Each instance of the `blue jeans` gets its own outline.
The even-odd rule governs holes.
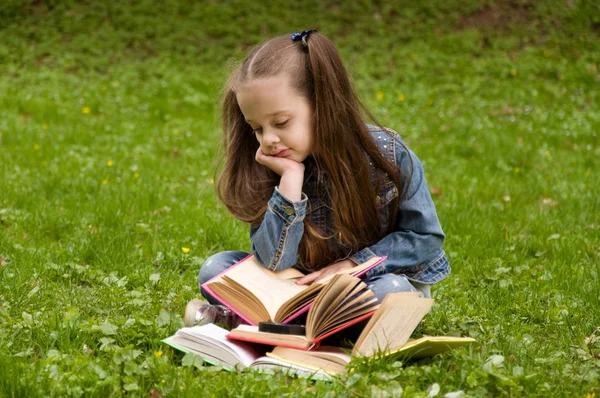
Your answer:
[[[380,302],[388,293],[403,292],[420,292],[422,297],[430,298],[430,285],[413,282],[409,281],[404,274],[383,274],[364,279],[364,281]],[[248,253],[239,251],[225,251],[210,256],[204,263],[200,271],[198,278],[198,283],[202,284],[206,282],[233,265],[248,255]],[[201,288],[201,294],[212,304],[221,304],[217,300]]]

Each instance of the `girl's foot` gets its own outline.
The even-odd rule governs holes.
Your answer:
[[[241,318],[227,307],[222,305],[214,305],[199,299],[192,299],[186,306],[183,319],[186,326],[188,327],[210,323],[217,324],[230,330],[231,329],[236,327],[243,322]]]

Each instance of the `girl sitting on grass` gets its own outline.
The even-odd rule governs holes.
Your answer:
[[[359,100],[340,57],[333,43],[314,29],[268,40],[254,48],[230,77],[226,85],[222,102],[223,140],[225,163],[216,185],[218,197],[235,217],[249,224],[252,252],[260,264],[274,272],[294,267],[307,274],[296,283],[309,284],[339,270],[351,268],[376,256],[387,256],[386,260],[366,274],[365,282],[379,300],[390,292],[419,291],[423,297],[430,297],[430,286],[448,276],[450,267],[442,247],[444,236],[425,179],[421,163],[396,132],[381,125]],[[213,255],[206,260],[200,271],[198,280],[201,285],[248,255],[241,251],[225,251]],[[188,326],[212,312],[209,304],[193,299],[187,306],[184,319]],[[201,288],[201,292],[211,305],[219,305],[218,301]],[[365,114],[374,124],[365,124]]]

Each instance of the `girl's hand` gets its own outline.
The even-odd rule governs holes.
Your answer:
[[[304,164],[283,157],[279,157],[267,155],[259,148],[256,153],[255,159],[258,163],[263,165],[276,172],[279,176],[283,176],[283,174],[288,172],[303,173],[305,168]]]
[[[356,264],[350,260],[344,260],[339,262],[334,263],[327,266],[318,271],[313,272],[308,274],[296,281],[296,284],[300,285],[309,284],[320,280],[326,277],[339,271],[352,268],[356,266]]]

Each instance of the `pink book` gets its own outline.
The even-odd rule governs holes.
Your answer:
[[[330,278],[308,286],[302,285],[296,285],[295,281],[304,274],[294,269],[289,269],[279,272],[269,270],[260,264],[253,255],[249,255],[218,275],[201,285],[204,290],[233,311],[249,324],[255,326],[262,321],[271,321],[287,323],[308,311],[321,288]],[[375,257],[370,260],[351,269],[340,271],[359,278],[384,261],[387,257]]]

